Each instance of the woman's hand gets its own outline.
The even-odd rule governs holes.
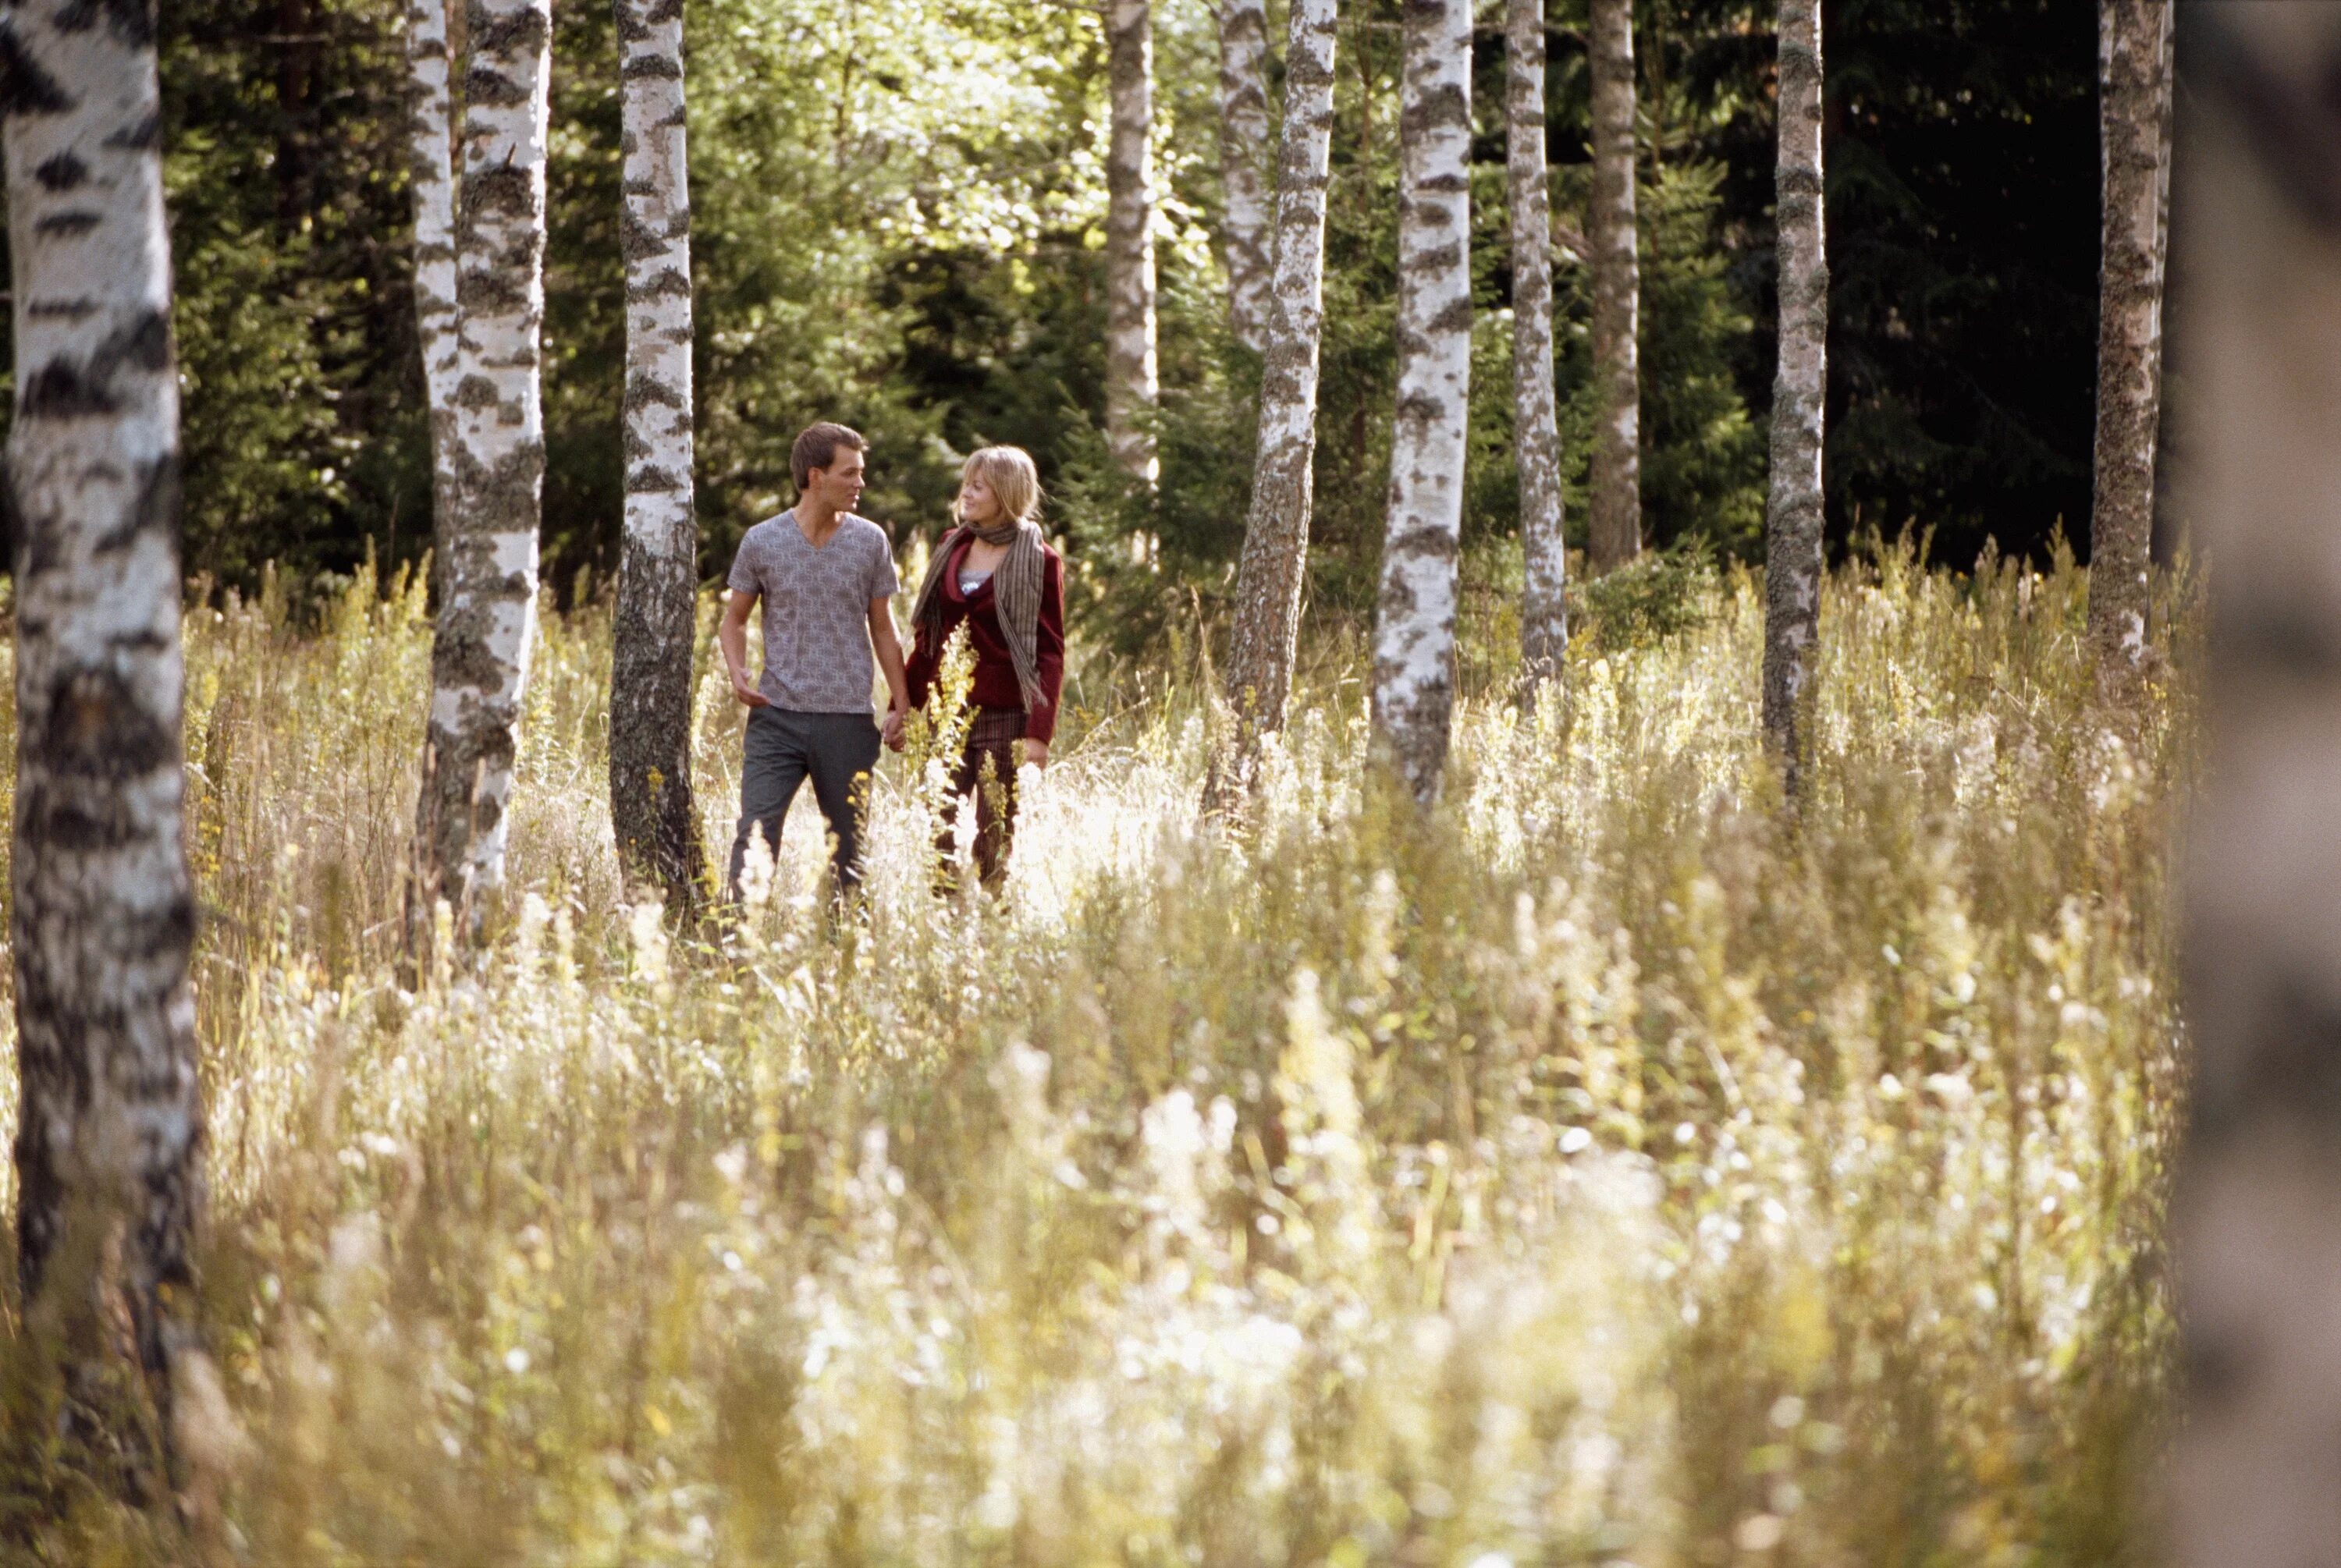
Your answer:
[[[1050,745],[1048,741],[1028,737],[1023,739],[1024,762],[1037,769],[1045,769],[1049,756]]]

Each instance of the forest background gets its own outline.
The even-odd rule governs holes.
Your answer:
[[[876,441],[868,511],[907,541],[939,522],[966,449],[1007,441],[1034,452],[1094,590],[1115,590],[1118,626],[1141,637],[1174,608],[1230,592],[1250,477],[1256,360],[1230,341],[1210,243],[1219,208],[1215,42],[1203,0],[1170,0],[1156,15],[1162,404],[1160,499],[1135,494],[1106,458],[1103,438],[1106,52],[1096,7],[1054,0],[724,0],[688,10],[702,577],[719,573],[744,528],[786,504],[788,442],[812,418],[842,418]],[[1838,0],[1826,6],[1830,307],[1828,492],[1831,539],[1924,521],[1935,561],[1964,570],[1989,534],[2007,551],[2045,557],[2061,526],[2087,553],[2099,254],[2095,12],[2040,0]],[[190,0],[164,8],[161,57],[184,430],[187,571],[246,588],[274,561],[294,585],[328,586],[371,554],[387,567],[419,560],[430,544],[430,452],[412,293],[404,63],[395,0]],[[1640,94],[1644,501],[1647,538],[1751,561],[1760,556],[1774,312],[1771,19],[1751,0],[1645,0],[1635,7]],[[622,509],[619,430],[624,343],[617,45],[608,6],[556,7],[544,376],[546,581],[573,603],[613,581]],[[1366,620],[1373,604],[1395,362],[1398,4],[1373,0],[1343,18],[1326,251],[1326,332],[1310,564],[1314,613]],[[1464,571],[1467,595],[1505,600],[1519,576],[1510,421],[1501,92],[1477,94],[1473,194],[1478,304]],[[1579,539],[1591,394],[1582,214],[1590,174],[1582,3],[1554,7],[1549,86],[1562,429],[1570,536]],[[1501,79],[1501,27],[1483,26],[1475,49],[1483,83]]]

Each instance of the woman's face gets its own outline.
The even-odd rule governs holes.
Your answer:
[[[1000,504],[988,481],[979,473],[970,473],[963,478],[958,499],[959,514],[963,521],[979,526],[991,526],[999,521]]]

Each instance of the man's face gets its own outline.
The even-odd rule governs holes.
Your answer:
[[[828,466],[810,470],[806,491],[826,505],[840,512],[852,511],[863,488],[865,470],[865,453],[841,445]]]

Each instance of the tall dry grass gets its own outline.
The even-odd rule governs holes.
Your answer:
[[[1325,663],[1241,822],[1197,819],[1206,719],[1181,671],[1127,707],[1081,716],[1030,800],[1006,896],[933,892],[931,755],[890,760],[877,787],[867,911],[840,927],[819,893],[819,823],[805,801],[737,930],[685,939],[625,902],[603,805],[605,623],[548,618],[530,702],[513,848],[518,917],[492,953],[399,987],[391,960],[428,660],[420,592],[361,582],[301,636],[276,595],[195,614],[189,628],[192,841],[207,913],[199,969],[214,1196],[203,1311],[249,1442],[230,1494],[238,1552],[254,1563],[1810,1564],[2118,1564],[2150,1553],[2134,1488],[2153,1457],[2170,1338],[2158,1225],[2182,1081],[2167,865],[2190,724],[2184,688],[2164,682],[2131,719],[2099,710],[2081,655],[2082,575],[1996,564],[1954,578],[1888,549],[1829,584],[1810,799],[1784,814],[1756,741],[1761,601],[1743,578],[1697,588],[1659,639],[1615,620],[1531,712],[1488,696],[1464,705],[1446,804],[1421,824],[1372,780],[1356,668]],[[720,679],[701,685],[699,781],[712,845],[728,843],[740,727]],[[36,1561],[137,1561],[139,1532],[94,1503],[20,1535]],[[1469,669],[1501,671],[1500,634],[1482,627]]]

